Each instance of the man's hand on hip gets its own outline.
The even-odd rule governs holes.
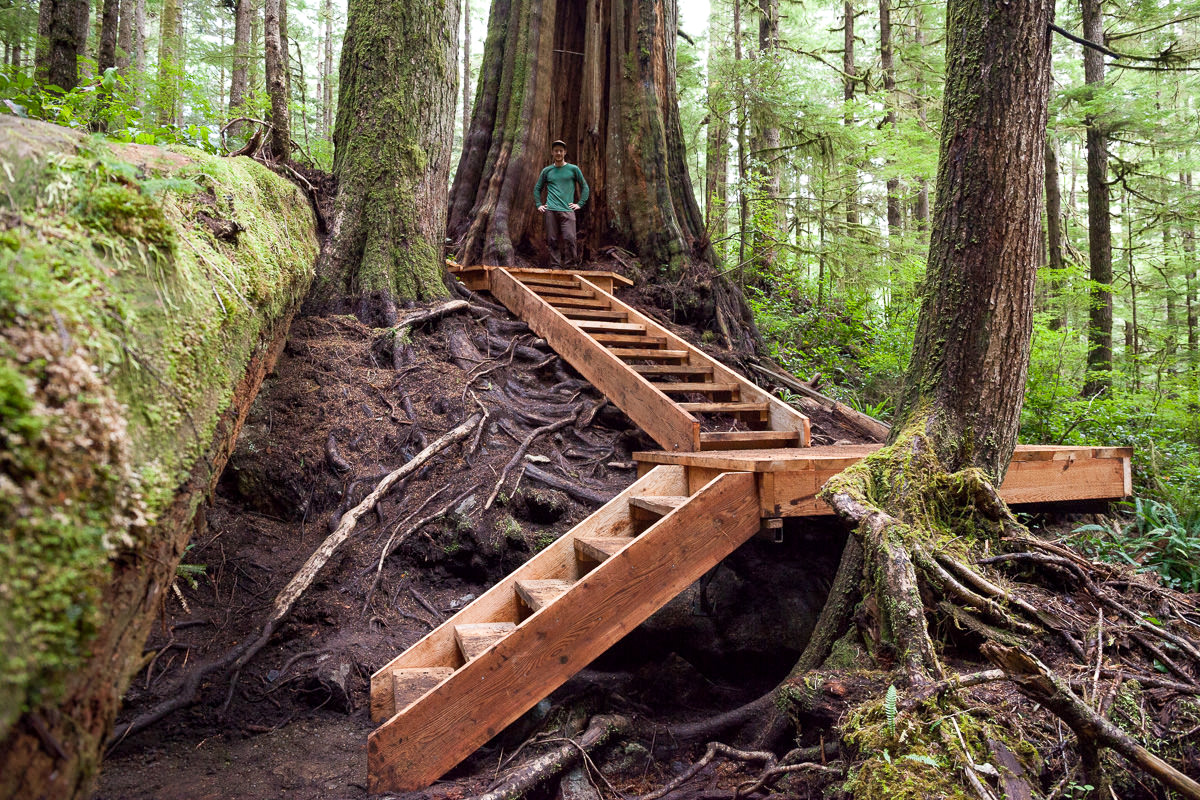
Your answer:
[[[538,207],[537,205],[537,210],[542,213],[546,213],[547,207],[544,205],[539,205]]]
[[[577,211],[581,208],[578,204],[574,203],[571,203],[570,202],[569,207],[572,211]]]

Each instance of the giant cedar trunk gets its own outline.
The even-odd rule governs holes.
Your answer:
[[[963,0],[951,3],[948,13],[947,81],[931,243],[923,301],[913,356],[893,431],[898,434],[918,419],[947,470],[981,466],[994,481],[1002,478],[1015,445],[1029,359],[1034,289],[1038,263],[1050,55],[1047,28],[1054,12],[1050,0],[1002,5]]]
[[[340,65],[340,92],[334,136],[335,152],[333,169],[340,183],[329,239],[319,261],[316,306],[325,309],[351,301],[363,319],[379,317],[390,325],[396,318],[396,300],[430,298],[444,295],[442,256],[457,85],[458,4],[431,0],[351,0]]]
[[[742,304],[730,298],[727,284],[711,275],[715,260],[687,169],[676,94],[675,55],[677,12],[675,0],[493,0],[471,125],[454,180],[448,230],[462,263],[512,264],[517,249],[531,254],[542,244],[542,218],[536,213],[532,190],[541,169],[550,161],[549,143],[559,137],[567,143],[569,160],[581,167],[593,193],[580,218],[580,240],[585,254],[608,244],[632,249],[648,266],[667,266],[673,277],[700,275],[693,318],[714,323],[730,340],[747,347]]]
[[[1090,278],[1093,282],[1088,331],[1088,377],[1083,390],[1084,395],[1093,395],[1111,386],[1112,350],[1113,300],[1110,288],[1113,279],[1110,204],[1107,176],[1107,138],[1099,120],[1087,117],[1087,180]],[[1105,44],[1100,0],[1081,0],[1084,37],[1101,45]],[[1086,84],[1094,89],[1103,85],[1105,80],[1104,55],[1086,46],[1083,51]]]

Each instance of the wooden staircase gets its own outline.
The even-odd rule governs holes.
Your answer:
[[[620,300],[583,275],[560,272],[510,270],[498,267],[489,269],[489,291],[522,320],[667,452],[735,449],[805,447],[810,444],[809,419]],[[739,428],[725,431],[702,431],[701,417],[716,417],[718,426]]]
[[[426,787],[540,701],[760,530],[760,513],[754,473],[723,472],[689,496],[686,468],[667,464],[652,469],[615,498],[371,677],[371,716],[380,726],[370,735],[368,751],[369,784],[371,793],[410,791]]]

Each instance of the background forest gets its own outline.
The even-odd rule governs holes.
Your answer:
[[[882,0],[733,3],[680,3],[679,94],[692,181],[725,270],[744,289],[771,354],[798,375],[822,375],[826,392],[885,420],[910,354],[925,257],[943,92],[944,4]],[[1177,544],[1152,546],[1169,579],[1184,589],[1200,590],[1200,432],[1200,311],[1195,230],[1200,207],[1193,183],[1199,141],[1196,66],[1200,3],[1173,0],[1105,2],[1059,2],[1050,116],[1040,300],[1021,439],[1039,443],[1133,445],[1139,513],[1131,527],[1083,545],[1142,560],[1151,546],[1144,534],[1165,529],[1180,534]],[[251,128],[237,118],[265,119],[270,111],[263,19],[276,14],[285,42],[282,67],[296,161],[329,170],[345,3],[323,0],[110,0],[92,5],[78,85],[59,90],[36,68],[39,4],[30,0],[2,0],[0,14],[3,55],[0,94],[4,110],[139,143],[185,143],[214,153],[235,149]],[[485,0],[465,2],[456,164],[488,19]],[[1067,33],[1103,43],[1111,52],[1090,56]]]

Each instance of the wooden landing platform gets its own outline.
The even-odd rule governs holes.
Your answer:
[[[702,486],[723,471],[755,472],[762,518],[831,515],[832,509],[816,497],[825,481],[883,446],[877,444],[841,446],[676,453],[648,451],[634,453],[641,474],[660,463],[686,466],[689,488]],[[1012,506],[1091,500],[1115,500],[1131,495],[1131,448],[1035,445],[1018,445],[999,494]]]
[[[536,281],[540,279],[550,285],[556,282],[571,283],[576,276],[582,276],[610,295],[617,286],[632,286],[634,282],[625,276],[610,271],[594,270],[559,270],[535,268],[503,267],[492,265],[482,265],[464,266],[447,259],[447,266],[450,272],[473,291],[491,291],[490,278],[491,272],[498,269],[504,269],[516,276]]]

